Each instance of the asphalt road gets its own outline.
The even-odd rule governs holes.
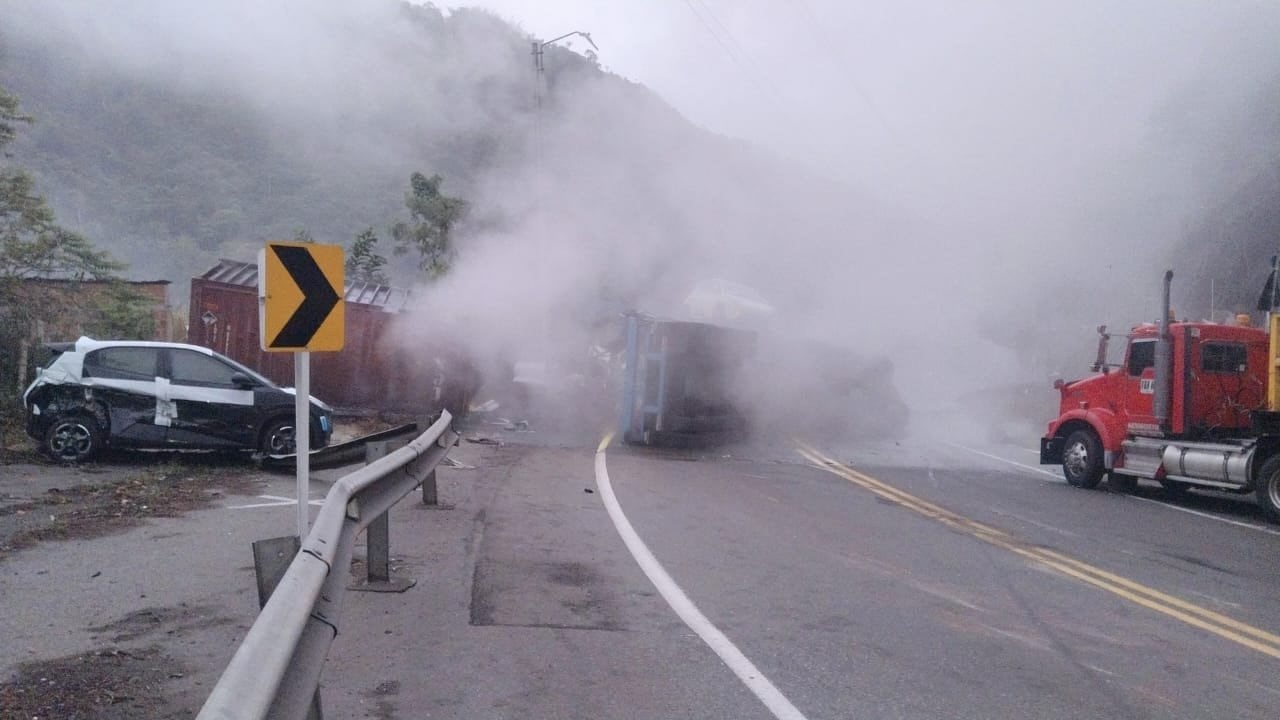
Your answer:
[[[1080,491],[1025,461],[1020,449],[929,446],[928,452],[893,445],[859,449],[737,448],[705,454],[611,447],[602,459],[618,507],[668,579],[652,580],[637,562],[610,515],[594,450],[511,446],[497,450],[449,511],[404,516],[406,535],[437,535],[433,547],[406,562],[428,585],[397,600],[369,595],[349,600],[352,621],[370,630],[340,635],[325,678],[325,703],[339,717],[769,718],[1274,718],[1280,705],[1280,566],[1280,529],[1262,524],[1251,503],[1217,497],[1188,499],[1175,509],[1158,503],[1159,491],[1144,487],[1145,501],[1103,491]],[[664,597],[674,586],[701,618],[687,624]]]
[[[441,470],[441,507],[430,508],[409,497],[391,512],[393,575],[418,581],[403,594],[349,592],[321,690],[328,718],[1275,718],[1280,699],[1280,528],[1265,524],[1249,499],[1194,494],[1169,506],[1154,485],[1135,497],[1070,488],[1024,448],[912,443],[839,447],[790,444],[699,452],[658,451],[566,440],[556,446],[534,444],[538,434],[503,433],[504,447],[464,443],[452,453],[466,466]],[[198,707],[256,611],[248,543],[288,532],[293,516],[289,477],[265,480],[260,497],[227,496],[219,507],[92,541],[42,544],[5,561],[6,655],[17,662],[74,653],[136,634],[184,665],[169,689],[185,707]],[[337,472],[316,479],[311,496],[319,499]]]

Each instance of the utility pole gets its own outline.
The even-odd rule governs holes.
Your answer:
[[[543,74],[545,69],[543,61],[543,48],[566,38],[577,35],[585,39],[595,50],[600,51],[589,34],[584,31],[573,31],[544,42],[540,42],[535,39],[531,41],[531,54],[533,58],[535,73],[535,110],[541,110]]]
[[[543,58],[545,47],[569,37],[577,35],[583,38],[597,51],[599,50],[588,32],[582,31],[571,31],[550,40],[541,42],[536,39],[531,40],[531,52],[535,73],[534,77],[535,85],[535,168],[541,169],[543,159],[542,104],[545,79],[544,74],[545,68]],[[534,194],[540,205],[541,193],[541,184]]]

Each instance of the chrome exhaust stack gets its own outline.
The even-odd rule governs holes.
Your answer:
[[[1158,335],[1154,350],[1154,376],[1153,415],[1162,432],[1168,433],[1170,429],[1170,409],[1172,393],[1172,343],[1170,331],[1172,269],[1164,274],[1161,310]]]

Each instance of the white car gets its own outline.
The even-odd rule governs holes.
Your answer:
[[[292,388],[282,388],[245,366],[204,347],[168,342],[98,341],[84,337],[74,342],[47,345],[54,354],[22,396],[27,415],[27,432],[51,458],[67,461],[85,460],[104,447],[151,449],[172,448],[246,450],[281,456],[295,452],[295,395]],[[311,401],[310,445],[313,449],[327,446],[332,430],[332,408],[312,396]]]

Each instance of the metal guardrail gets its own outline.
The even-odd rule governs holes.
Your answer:
[[[370,443],[397,438],[417,431],[418,427],[416,423],[408,423],[396,427],[352,439],[346,442],[311,451],[308,466],[312,470],[334,468],[357,463],[364,459],[366,446]],[[266,455],[259,459],[260,467],[269,470],[294,472],[297,459],[295,454],[287,455]]]
[[[200,711],[196,720],[244,720],[266,718],[304,718],[319,706],[314,706],[320,673],[339,626],[340,607],[349,581],[349,570],[356,535],[428,478],[458,438],[450,428],[452,418],[446,410],[424,433],[404,447],[339,479],[330,489],[309,534]]]

